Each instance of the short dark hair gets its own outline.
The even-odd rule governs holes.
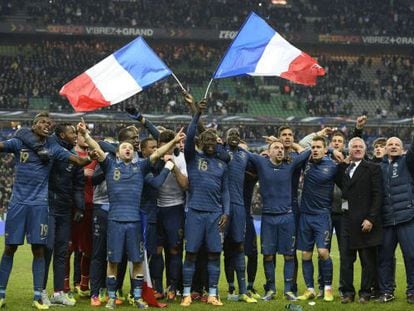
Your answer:
[[[55,132],[56,136],[59,136],[60,134],[65,132],[67,127],[75,127],[70,123],[59,123],[61,124],[57,124],[55,128]]]
[[[147,137],[143,139],[140,143],[140,148],[142,149],[146,147],[148,145],[149,141],[153,141],[157,142],[156,141],[154,138],[150,137]]]
[[[341,136],[344,140],[345,143],[346,138],[345,134],[340,130],[337,130],[333,132],[331,136],[332,137],[337,136]]]
[[[126,127],[127,128],[122,128],[118,133],[118,140],[119,142],[123,142],[131,139],[131,136],[136,135],[136,131],[135,129]]]
[[[167,130],[162,131],[159,136],[158,141],[160,143],[167,143],[174,139],[175,135],[176,135],[175,132],[169,129],[165,129]]]
[[[325,138],[325,137],[317,135],[318,136],[314,136],[312,139],[312,141],[319,141],[323,142],[323,145],[326,149],[327,145],[327,142]]]
[[[284,126],[280,126],[277,133],[277,135],[279,138],[282,132],[283,131],[287,129],[291,130],[293,134],[294,132],[293,130],[290,126],[286,125],[282,125]]]
[[[36,115],[33,120],[33,125],[34,125],[38,122],[40,118],[50,118],[50,116],[48,112],[41,112],[37,114]]]

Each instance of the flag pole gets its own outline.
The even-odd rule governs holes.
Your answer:
[[[210,88],[213,81],[213,77],[209,82],[209,83],[206,90],[205,94],[203,98],[207,98],[208,92]]]
[[[187,92],[187,91],[177,77],[172,71],[171,73],[172,75],[177,82],[180,87],[181,88],[183,92]]]

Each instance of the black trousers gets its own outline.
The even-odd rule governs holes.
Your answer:
[[[349,235],[342,235],[340,255],[340,273],[342,280],[342,292],[344,296],[355,296],[355,289],[353,284],[354,274],[354,262],[356,261],[358,252],[361,264],[361,283],[359,292],[359,296],[369,297],[371,293],[371,287],[377,283],[377,247],[370,247],[358,249],[350,249]]]
[[[106,276],[107,260],[106,262],[107,254],[107,222],[108,212],[104,211],[99,206],[94,208],[93,212],[92,239],[92,253],[91,258],[90,277],[90,281],[91,295],[99,295],[99,288],[106,288]]]

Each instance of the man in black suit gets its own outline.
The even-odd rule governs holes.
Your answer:
[[[341,300],[342,303],[348,303],[354,301],[355,291],[353,284],[353,266],[358,251],[362,267],[361,276],[361,285],[359,293],[359,303],[365,303],[369,301],[371,293],[371,286],[376,282],[377,260],[377,247],[381,244],[382,238],[382,224],[381,217],[382,195],[382,176],[380,167],[377,164],[364,160],[366,149],[365,141],[358,137],[354,137],[349,142],[349,164],[341,164],[338,178],[341,186],[344,201],[343,206],[344,213],[343,217],[340,266],[343,284],[342,287],[343,296]]]

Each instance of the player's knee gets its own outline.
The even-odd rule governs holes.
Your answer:
[[[17,245],[6,245],[4,250],[4,254],[8,256],[13,256],[14,254],[17,250]]]
[[[196,253],[186,252],[185,259],[185,260],[194,262],[195,260],[196,262],[197,255]]]
[[[273,255],[263,255],[263,260],[267,262],[273,261]]]
[[[178,255],[181,249],[181,247],[177,245],[178,246],[171,247],[169,250],[170,254],[173,255]]]
[[[294,260],[294,256],[292,255],[284,255],[284,260],[287,261]]]
[[[44,253],[45,247],[42,245],[37,245],[33,244],[32,247],[32,253],[35,258],[40,258],[44,257]]]
[[[156,252],[157,255],[161,255],[162,254],[163,248],[162,246],[158,246]]]
[[[318,249],[318,253],[319,257],[323,260],[327,260],[329,257],[329,253],[328,249]]]
[[[208,253],[208,259],[211,260],[216,260],[220,258],[220,253]]]
[[[312,258],[312,252],[303,251],[302,254],[302,260],[311,260]]]
[[[243,253],[244,251],[244,243],[236,243],[235,248],[236,251],[240,253]]]

